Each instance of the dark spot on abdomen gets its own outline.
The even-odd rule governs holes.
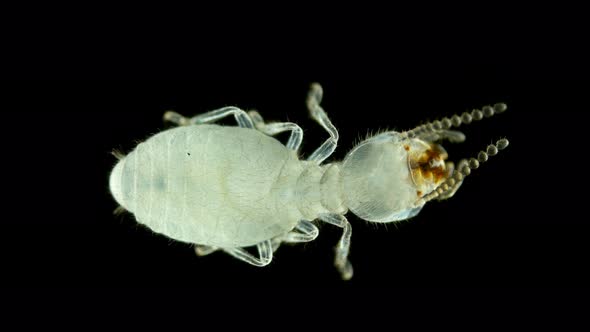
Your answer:
[[[166,191],[167,183],[167,182],[164,176],[156,175],[155,175],[153,179],[153,184],[152,182],[153,188],[157,191]]]

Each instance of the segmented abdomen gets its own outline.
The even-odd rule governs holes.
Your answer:
[[[255,130],[211,125],[202,125],[177,128],[157,135],[151,138],[126,157],[123,175],[124,206],[134,213],[138,221],[155,231],[180,241],[224,247],[249,246],[282,234],[292,229],[301,217],[293,198],[293,188],[300,172],[300,165],[295,152],[287,149],[278,141]]]
[[[194,179],[204,176],[201,164],[205,163],[203,151],[198,151],[207,141],[208,131],[202,132],[190,127],[184,127],[162,133],[137,146],[135,150],[126,157],[122,178],[124,199],[128,209],[135,214],[136,218],[154,231],[179,240],[189,237],[199,237],[200,229],[186,222],[190,215],[190,219],[197,220],[204,210],[195,215],[195,206],[189,205],[189,200],[200,193],[199,186],[194,185]]]

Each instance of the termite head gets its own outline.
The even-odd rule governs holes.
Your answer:
[[[421,190],[425,191],[433,186],[431,181],[441,181],[445,173],[444,159],[446,154],[442,148],[433,149],[427,144],[418,140],[404,138],[402,134],[394,132],[388,132],[369,139],[356,146],[346,157],[341,165],[342,189],[345,205],[355,214],[365,220],[375,222],[388,222],[405,219],[418,213],[421,206],[415,205],[417,192]]]
[[[341,165],[342,189],[345,204],[352,212],[363,219],[374,222],[391,222],[406,219],[416,215],[427,202],[434,199],[444,199],[452,197],[463,182],[464,177],[469,175],[473,169],[478,168],[480,163],[487,161],[489,157],[508,146],[508,141],[504,139],[490,145],[475,158],[461,160],[456,168],[452,162],[447,162],[448,155],[444,148],[436,142],[443,140],[454,142],[463,142],[466,136],[461,132],[449,130],[452,126],[456,126],[506,111],[506,104],[496,104],[458,116],[428,123],[403,133],[387,132],[366,140],[354,148],[346,157]]]

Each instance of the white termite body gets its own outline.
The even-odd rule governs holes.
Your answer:
[[[462,160],[457,168],[450,162],[445,162],[447,155],[443,148],[434,142],[444,139],[458,142],[464,140],[464,134],[447,129],[504,111],[507,107],[501,104],[424,125],[403,133],[387,132],[368,139],[354,148],[342,162],[321,164],[337,147],[338,133],[321,107],[322,89],[315,83],[307,100],[312,117],[330,133],[330,138],[306,160],[299,159],[298,152],[303,136],[301,128],[292,123],[265,123],[256,111],[248,113],[234,107],[228,107],[188,119],[169,111],[164,118],[181,126],[158,134],[141,143],[127,156],[122,156],[110,175],[110,189],[116,201],[125,209],[134,214],[137,220],[155,232],[179,241],[195,244],[197,254],[204,255],[220,250],[255,266],[267,266],[280,243],[310,242],[318,236],[318,228],[310,221],[319,220],[343,228],[343,234],[337,247],[335,264],[344,279],[352,278],[352,266],[347,258],[350,244],[351,226],[344,216],[349,210],[362,219],[382,223],[399,221],[415,216],[429,200],[451,198],[469,173],[508,144],[507,140],[500,140],[479,155],[478,159]],[[212,125],[218,119],[231,115],[235,116],[239,127]],[[284,145],[271,136],[286,131],[292,131],[288,143]],[[257,245],[258,257],[243,248]]]
[[[322,172],[317,164],[299,160],[294,150],[289,150],[277,140],[256,130],[204,124],[205,125],[180,127],[160,133],[149,139],[120,161],[113,172],[111,188],[118,202],[127,210],[135,214],[138,220],[156,232],[184,242],[215,246],[223,248],[252,246],[269,239],[288,233],[303,219],[315,219],[319,213],[329,212],[316,203],[316,209],[309,208],[309,202],[316,200],[321,195],[318,182],[312,187],[307,175]]]

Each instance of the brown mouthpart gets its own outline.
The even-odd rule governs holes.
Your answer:
[[[424,180],[429,180],[436,184],[438,184],[445,180],[450,176],[449,171],[445,166],[445,161],[448,157],[448,155],[444,149],[438,144],[429,144],[430,148],[427,149],[419,155],[411,155],[409,159],[409,165],[414,182],[418,185],[422,185]]]

